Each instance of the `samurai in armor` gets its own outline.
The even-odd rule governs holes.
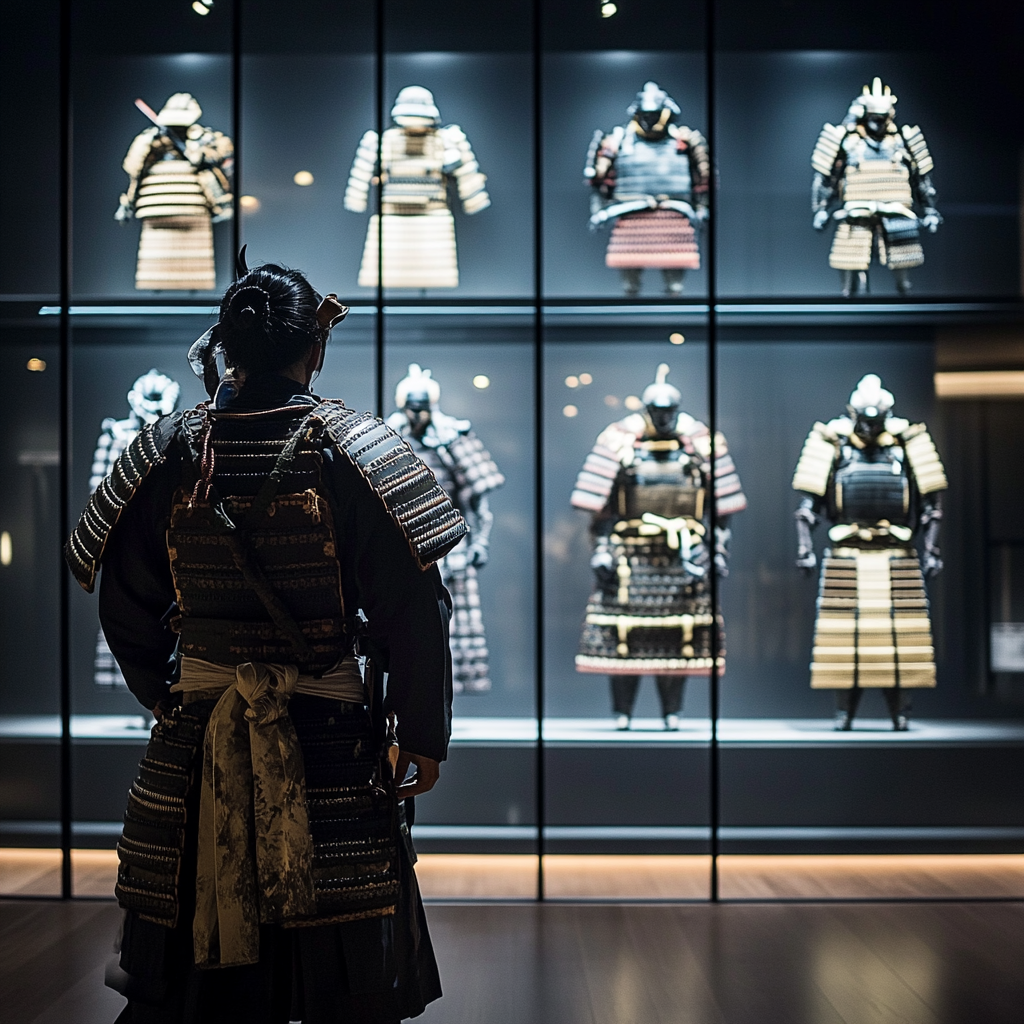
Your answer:
[[[943,220],[935,207],[936,193],[930,177],[934,164],[920,127],[895,124],[895,105],[898,98],[876,77],[870,90],[865,86],[861,95],[853,101],[841,125],[824,125],[811,158],[814,175],[812,187],[813,227],[820,232],[833,219],[837,224],[829,259],[830,266],[841,272],[843,296],[868,292],[868,272],[875,250],[880,264],[891,268],[900,295],[910,291],[909,270],[924,263],[919,229],[934,233]]]
[[[661,268],[667,294],[682,294],[685,270],[700,268],[697,231],[707,218],[710,163],[706,142],[700,132],[679,123],[680,107],[655,82],[647,82],[627,111],[630,121],[608,133],[600,129],[594,132],[584,171],[585,183],[592,187],[590,229],[595,230],[608,222],[613,224],[606,254],[606,266],[620,270],[625,293],[630,297],[639,293],[643,268]]]
[[[127,222],[132,216],[142,222],[136,273],[136,288],[152,290],[210,290],[216,287],[212,224],[233,217],[231,174],[233,163],[233,143],[227,135],[197,123],[203,113],[198,102],[188,93],[172,94],[150,127],[134,138],[122,165],[130,180],[127,191],[121,195],[115,219]],[[138,106],[152,117],[152,112],[139,101]]]
[[[93,461],[90,482],[90,493],[94,492],[113,469],[117,461],[142,428],[173,412],[177,406],[180,390],[178,383],[154,368],[135,381],[127,396],[130,412],[126,419],[107,418],[102,421]],[[94,668],[94,683],[103,687],[127,686],[100,628],[97,634]]]
[[[454,288],[459,284],[454,222],[449,199],[450,186],[454,184],[464,212],[471,216],[490,206],[486,183],[465,133],[458,125],[443,125],[431,91],[419,86],[409,86],[400,91],[391,112],[393,124],[379,141],[376,131],[366,131],[359,144],[344,197],[345,209],[358,213],[366,212],[371,184],[382,184],[383,250],[383,286],[391,288]],[[379,218],[375,213],[370,220],[357,282],[362,287],[377,287]]]
[[[310,393],[332,327],[348,313],[333,294],[321,299],[301,274],[269,264],[249,271],[240,257],[239,277],[223,298],[218,323],[193,346],[189,357],[212,400],[141,427],[97,488],[64,550],[69,567],[84,590],[92,591],[102,566],[99,618],[130,689],[158,720],[128,798],[115,893],[125,913],[118,966],[109,968],[106,981],[129,1000],[119,1019],[137,1024],[205,1022],[379,1024],[418,1015],[441,991],[416,880],[405,806],[435,783],[450,740],[451,692],[447,631],[450,604],[435,564],[463,538],[466,526],[423,462],[381,420]]]
[[[409,443],[416,455],[426,464],[469,526],[469,532],[438,564],[442,580],[452,597],[453,611],[450,633],[454,693],[481,693],[490,691],[489,658],[479,596],[478,572],[487,562],[493,515],[489,507],[488,494],[506,482],[492,458],[472,430],[470,422],[446,415],[439,407],[440,387],[429,371],[411,363],[407,376],[396,387],[395,402],[399,408],[386,422]]]
[[[667,381],[668,366],[661,364],[654,383],[643,392],[644,409],[608,426],[599,436],[576,481],[571,504],[592,513],[594,589],[588,602],[576,666],[578,672],[609,674],[617,728],[628,729],[641,675],[654,674],[666,729],[678,729],[685,681],[688,676],[710,676],[712,669],[711,636],[712,614],[709,572],[727,575],[731,516],[747,506],[724,436],[716,434],[714,472],[711,463],[711,436],[708,427],[680,410],[680,392]],[[708,506],[712,488],[717,506],[717,533],[711,539]],[[720,630],[717,672],[725,672],[724,630]]]
[[[798,539],[797,565],[808,574],[817,566],[811,533],[823,517],[831,523],[822,563],[811,671],[811,687],[836,691],[836,730],[850,730],[864,689],[882,689],[895,730],[907,730],[911,690],[937,685],[929,607],[924,581],[942,570],[938,541],[942,513],[941,493],[948,487],[943,467],[926,426],[892,416],[894,396],[882,387],[877,375],[864,376],[850,398],[847,416],[814,425],[803,447],[792,485],[803,496],[795,515]],[[923,564],[918,553],[918,539],[922,540]]]

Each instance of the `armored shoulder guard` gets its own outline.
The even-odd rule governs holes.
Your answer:
[[[166,455],[182,418],[182,413],[174,413],[143,428],[117,459],[110,472],[95,490],[65,546],[65,560],[79,584],[89,593],[93,592],[107,541],[123,510],[153,468],[166,460]]]
[[[824,423],[815,423],[804,444],[792,482],[793,489],[821,497],[825,495],[836,456],[835,434]]]
[[[841,145],[847,133],[846,128],[826,123],[823,127],[816,144],[811,159],[813,169],[827,178],[832,175],[836,159]]]
[[[924,424],[913,424],[903,431],[901,436],[908,461],[913,472],[919,491],[923,495],[945,490],[948,486],[943,466],[934,443]]]
[[[357,414],[339,404],[327,403],[318,410],[328,438],[342,455],[358,470],[402,532],[420,568],[425,569],[449,552],[467,532],[466,524],[430,471],[400,436],[383,422],[367,413]]]
[[[917,172],[922,176],[930,174],[934,167],[934,163],[921,130],[918,126],[911,126],[903,125],[900,130],[901,135],[916,166]]]
[[[577,477],[570,501],[573,507],[596,513],[603,510],[613,490],[620,470],[631,463],[636,439],[643,426],[643,419],[637,416],[638,423],[632,423],[633,416],[612,424],[601,432]]]

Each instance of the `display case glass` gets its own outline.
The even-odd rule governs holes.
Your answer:
[[[0,145],[0,309],[0,391],[3,495],[0,504],[0,780],[0,895],[59,895],[61,891],[61,823],[62,817],[59,557],[61,358],[59,317],[38,315],[40,307],[57,304],[61,285],[61,105],[58,3],[43,3],[12,12],[0,43],[0,89],[9,100],[9,122]]]
[[[299,0],[286,14],[262,4],[159,1],[126,17],[119,4],[44,4],[18,13],[13,32],[40,60],[27,69],[12,50],[0,74],[30,97],[16,112],[20,148],[2,166],[0,313],[6,496],[0,508],[0,770],[0,847],[50,851],[27,891],[59,892],[62,826],[77,854],[73,893],[107,893],[124,797],[152,723],[126,688],[99,631],[96,599],[59,575],[58,542],[129,435],[161,404],[185,409],[206,397],[186,361],[187,347],[213,323],[240,244],[250,260],[294,267],[353,307],[333,336],[315,391],[388,418],[455,488],[466,458],[488,483],[460,495],[474,534],[441,570],[454,595],[456,692],[451,750],[438,789],[420,800],[414,828],[424,892],[436,897],[686,899],[879,895],[871,872],[883,861],[916,873],[912,895],[1016,895],[982,874],[937,877],[920,857],[1019,855],[1024,848],[1024,811],[1015,782],[1024,766],[1024,542],[1015,454],[1024,414],[1018,105],[1024,100],[990,3],[960,36],[939,19],[870,5],[857,16],[795,0],[773,14],[748,1],[448,4],[442,16],[408,0],[383,0],[341,12],[323,0]],[[867,442],[842,417],[868,374],[894,399]],[[844,474],[855,463],[875,474],[869,511],[855,514]],[[421,382],[435,433],[418,435],[405,411],[411,377]],[[675,436],[656,426],[653,384],[678,391]],[[670,606],[680,651],[640,656]],[[630,494],[638,475],[674,492],[642,508]],[[705,470],[720,492],[714,515],[690,485]],[[840,675],[864,691],[847,730],[833,726],[852,700]],[[25,177],[19,155],[28,139],[40,172]],[[894,699],[890,678],[914,693],[912,709]]]

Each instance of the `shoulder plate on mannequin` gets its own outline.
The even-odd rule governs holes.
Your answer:
[[[934,443],[925,425],[920,423],[910,425],[900,433],[900,437],[903,442],[905,452],[920,493],[924,495],[944,490],[948,487],[944,469]]]
[[[417,563],[424,570],[450,551],[467,532],[466,524],[428,468],[413,452],[407,442],[385,423],[368,413],[356,413],[339,404],[325,403],[318,410],[328,439],[357,470],[383,504],[387,512],[402,532]]]
[[[816,144],[811,159],[811,163],[814,170],[826,177],[831,177],[840,146],[847,133],[847,128],[826,123],[823,127]]]
[[[88,592],[93,592],[107,541],[123,510],[153,467],[166,461],[166,455],[182,419],[182,413],[173,413],[142,429],[115,462],[110,472],[95,490],[64,548],[65,560],[79,584]]]
[[[791,485],[793,489],[821,497],[825,495],[835,459],[840,432],[836,427],[849,421],[833,420],[827,425],[820,422],[815,423],[805,441],[794,475]]]
[[[934,162],[931,156],[922,132],[918,125],[910,126],[905,125],[900,128],[900,133],[908,149],[920,175],[930,174],[934,167]]]

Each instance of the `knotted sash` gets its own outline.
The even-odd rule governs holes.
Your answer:
[[[193,927],[195,963],[202,968],[235,966],[259,962],[259,925],[280,924],[316,913],[312,868],[313,847],[309,829],[302,752],[286,706],[295,692],[358,702],[365,701],[361,677],[353,659],[346,659],[338,669],[319,679],[300,675],[295,665],[252,663],[230,666],[183,657],[181,679],[172,689],[186,693],[186,701],[219,696],[205,732],[199,817],[195,915]]]

